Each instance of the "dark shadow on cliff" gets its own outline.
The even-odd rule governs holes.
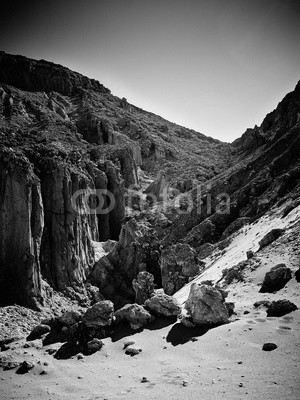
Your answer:
[[[188,328],[183,325],[184,324],[178,323],[171,328],[166,338],[166,341],[170,343],[174,346],[176,346],[180,344],[184,344],[188,342],[193,338],[195,337],[199,337],[205,334],[211,329],[216,327],[216,325],[214,326],[204,326],[192,328]]]
[[[120,340],[125,337],[131,336],[144,330],[158,330],[175,323],[177,319],[177,317],[173,318],[166,318],[156,317],[155,320],[144,327],[137,330],[133,330],[128,323],[121,323],[113,327],[111,332],[110,333],[111,338],[112,342],[115,342]]]

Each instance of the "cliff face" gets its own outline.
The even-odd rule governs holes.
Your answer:
[[[0,219],[1,223],[0,238],[1,293],[4,300],[17,301],[29,306],[35,306],[39,303],[43,304],[45,295],[42,289],[42,277],[55,289],[63,291],[68,287],[82,290],[89,270],[94,262],[94,251],[91,242],[99,240],[99,235],[105,240],[111,237],[118,238],[124,213],[123,182],[116,167],[109,161],[103,165],[105,172],[97,169],[88,172],[89,166],[82,170],[57,162],[49,165],[45,159],[38,172],[39,178],[34,172],[34,165],[23,155],[10,149],[1,153],[0,161],[1,169],[1,206]],[[85,201],[83,196],[73,196],[80,191],[84,191],[84,197],[92,199],[100,185],[102,190],[109,188],[115,194],[118,201],[112,213],[106,215],[106,220],[103,226],[96,213],[96,203]],[[106,179],[99,185],[99,174]]]
[[[65,67],[48,62],[44,60],[37,61],[21,56],[12,56],[0,51],[0,63],[1,67],[0,72],[0,82],[6,83],[15,87],[28,91],[54,91],[69,96],[76,94],[80,89],[94,90],[100,93],[109,93],[111,92],[97,81],[90,79],[72,71]]]
[[[0,303],[15,301],[33,307],[44,304],[48,295],[46,282],[53,288],[61,291],[86,293],[86,285],[89,281],[97,285],[104,296],[119,306],[134,299],[132,281],[140,271],[146,270],[154,275],[156,284],[165,286],[171,282],[177,290],[195,271],[182,274],[181,261],[161,263],[161,243],[164,247],[163,254],[173,254],[172,244],[181,240],[192,255],[200,258],[204,247],[212,246],[243,223],[256,218],[285,196],[296,196],[300,194],[299,84],[258,127],[249,130],[231,146],[167,121],[160,117],[140,109],[114,96],[98,82],[49,62],[30,60],[20,56],[13,56],[0,52]],[[156,177],[161,172],[150,188],[152,193],[158,190],[155,185],[161,175],[171,187],[173,195],[184,191],[193,202],[191,209],[184,213],[165,213],[147,203],[146,209],[135,212],[138,221],[132,220],[124,224],[126,198],[133,192],[136,197],[135,211],[139,208],[142,184]],[[118,240],[117,245],[104,257],[95,263],[94,242],[103,242],[109,239]],[[193,178],[202,184],[200,195],[193,186]],[[180,278],[165,279],[170,273]],[[203,265],[197,261],[195,269]],[[230,210],[226,212],[228,198]]]
[[[44,225],[44,216],[40,182],[34,173],[30,164],[25,158],[12,158],[7,153],[5,159],[1,164],[0,180],[1,184],[0,203],[0,256],[1,276],[0,285],[1,297],[5,298],[10,297],[15,301],[21,301],[30,306],[34,306],[42,300],[42,289],[40,269],[40,253],[41,241]]]
[[[193,190],[190,194],[193,199],[193,206],[190,212],[177,217],[164,240],[165,245],[182,240],[196,248],[200,256],[206,251],[208,245],[213,244],[226,237],[226,232],[232,232],[241,227],[242,221],[252,221],[256,218],[261,216],[275,204],[287,198],[296,199],[300,192],[300,100],[300,87],[298,83],[295,90],[287,95],[278,105],[274,111],[267,115],[260,127],[247,130],[244,135],[232,144],[238,149],[235,158],[235,165],[211,180],[197,190]]]

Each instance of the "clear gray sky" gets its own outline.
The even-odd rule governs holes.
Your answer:
[[[14,0],[6,1],[0,1],[0,49],[13,54],[21,54],[28,57],[56,62],[99,81],[110,89],[114,95],[127,98],[129,102],[160,115],[167,119],[224,141],[231,141],[240,136],[247,128],[261,123],[265,115],[274,109],[287,92],[293,90],[300,76],[300,1],[293,0],[79,0],[23,1],[23,5]]]

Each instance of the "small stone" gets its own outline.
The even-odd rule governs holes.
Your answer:
[[[250,313],[250,312],[251,311],[245,310],[243,314],[246,315]]]
[[[98,351],[102,348],[104,344],[100,339],[94,338],[92,340],[87,343],[87,348],[86,350],[88,355],[90,355]]]
[[[239,387],[243,387],[243,383],[239,383]]]
[[[21,365],[16,372],[18,374],[24,374],[28,372],[30,372],[28,371],[34,367],[34,363],[26,361],[24,361]]]
[[[47,373],[47,371],[43,370],[40,372],[40,375],[46,375]]]
[[[127,348],[127,347],[135,344],[135,342],[130,340],[128,340],[124,342],[123,345],[123,350]]]
[[[79,360],[84,358],[85,357],[81,354],[78,354],[77,359]]]
[[[187,381],[183,381],[182,384],[183,387],[185,387],[189,384],[188,383]]]
[[[141,383],[145,383],[150,381],[146,378],[148,377],[142,377],[141,382]]]
[[[191,341],[194,342],[198,341],[198,338],[197,337],[193,337],[192,336]]]
[[[236,362],[239,364],[240,364],[244,363],[241,361]]]
[[[141,351],[142,353],[142,349],[135,348],[131,347],[127,347],[125,351],[126,356],[127,355],[134,356],[140,353]]]
[[[263,351],[272,351],[276,349],[277,347],[277,345],[273,343],[265,343],[262,348]]]

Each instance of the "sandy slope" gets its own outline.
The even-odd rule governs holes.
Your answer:
[[[264,309],[254,309],[253,304],[256,300],[287,298],[300,306],[300,285],[294,278],[280,291],[274,294],[262,294],[258,292],[265,272],[272,266],[279,262],[285,262],[294,272],[300,265],[299,227],[300,215],[300,206],[281,220],[281,209],[271,212],[255,224],[243,228],[234,238],[228,249],[222,256],[216,255],[207,261],[212,266],[196,280],[219,279],[223,268],[232,266],[245,259],[246,250],[258,250],[258,241],[273,227],[285,227],[286,233],[275,242],[256,254],[257,264],[253,271],[245,270],[246,281],[229,285],[230,294],[227,301],[235,301],[237,314],[232,323],[205,332],[183,329],[180,324],[163,321],[158,321],[141,332],[117,332],[113,339],[108,338],[104,340],[105,346],[100,352],[82,359],[56,360],[44,351],[48,349],[23,348],[24,340],[15,345],[16,349],[2,352],[8,355],[12,353],[21,360],[27,359],[35,361],[35,367],[26,375],[16,375],[14,370],[0,372],[0,398],[4,400],[21,399],[130,399],[240,399],[298,399],[300,391],[300,309],[281,318],[267,318]],[[134,341],[143,350],[138,356],[131,357],[124,354],[123,345],[126,338]],[[267,342],[277,343],[278,348],[270,352],[262,352],[262,345]],[[188,286],[179,291],[175,296],[184,304],[189,290]],[[144,383],[140,380],[145,376],[149,381]],[[46,375],[39,375],[42,370],[48,371]],[[197,340],[189,340],[195,336]]]

